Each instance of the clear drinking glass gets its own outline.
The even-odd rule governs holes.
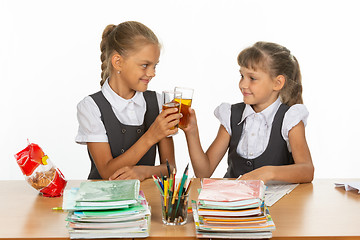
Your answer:
[[[178,113],[180,113],[182,98],[182,93],[177,91],[168,90],[162,92],[162,110],[165,110],[169,108],[178,108]],[[174,128],[179,126],[175,126],[170,129],[176,129]]]
[[[191,107],[194,89],[190,88],[180,87],[175,87],[175,91],[177,92],[181,92],[182,94],[182,96],[180,110],[183,116],[182,117],[180,120],[179,127],[184,128],[185,128],[188,126],[189,120],[189,108]]]

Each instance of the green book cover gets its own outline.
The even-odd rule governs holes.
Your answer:
[[[135,205],[128,208],[122,209],[112,210],[94,211],[82,211],[82,214],[85,216],[93,216],[91,217],[98,216],[116,216],[130,214],[134,214],[138,213],[142,211],[146,211],[147,209],[146,207],[140,204],[139,205]]]
[[[113,181],[87,181],[80,184],[79,190],[76,197],[76,202],[83,201],[109,201],[132,200],[137,200],[139,196],[140,182],[139,180],[115,180]]]

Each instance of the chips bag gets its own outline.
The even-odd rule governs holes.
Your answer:
[[[67,182],[64,176],[58,168],[52,163],[48,157],[37,144],[29,143],[27,147],[15,155],[18,164],[25,178],[30,185],[40,192],[43,196],[50,197],[57,197],[61,196],[65,187]]]

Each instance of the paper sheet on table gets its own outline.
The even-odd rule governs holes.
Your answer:
[[[339,183],[335,183],[335,187],[345,187],[346,192],[347,191],[354,190],[358,190],[358,193],[360,193],[360,182],[337,182]]]
[[[265,203],[267,206],[271,206],[287,194],[289,194],[293,189],[299,185],[300,184],[293,184],[275,183],[271,183],[266,185],[267,187],[265,191]]]

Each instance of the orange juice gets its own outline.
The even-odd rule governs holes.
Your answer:
[[[169,108],[178,108],[179,110],[180,104],[177,102],[171,102],[163,104],[162,109],[163,110],[165,110]],[[174,128],[179,126],[175,126],[175,127],[170,128],[171,130],[174,129],[176,129]]]
[[[181,112],[183,116],[180,120],[179,126],[182,128],[186,128],[188,126],[189,120],[189,108],[191,107],[192,99],[181,99],[181,101],[180,112]],[[175,99],[176,102],[180,102],[180,99]]]

